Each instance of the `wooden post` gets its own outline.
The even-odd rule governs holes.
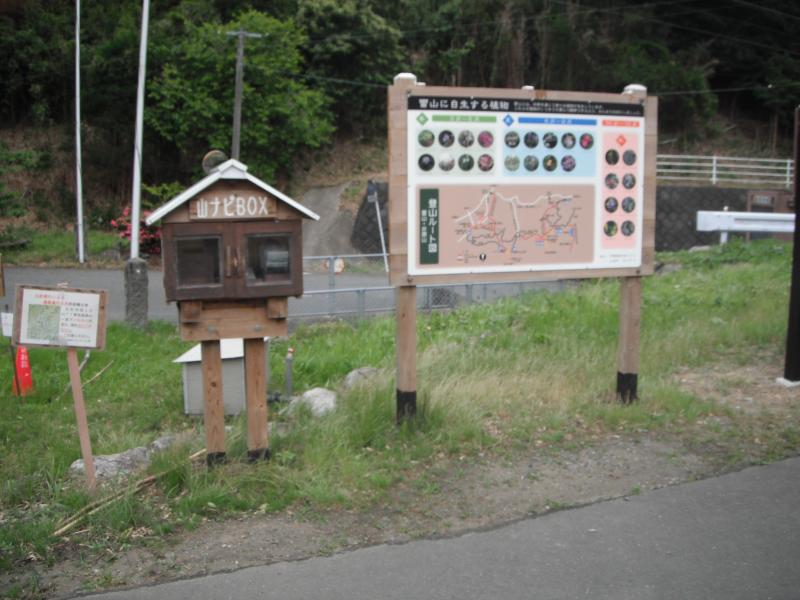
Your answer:
[[[201,363],[203,375],[204,407],[204,421],[206,440],[206,457],[208,465],[224,462],[226,456],[225,447],[224,410],[223,400],[222,371],[220,344],[219,340],[201,341]]]
[[[628,404],[637,399],[639,360],[640,317],[641,313],[641,277],[626,277],[621,279],[620,310],[620,330],[618,355],[617,396],[624,403]]]
[[[270,455],[268,436],[267,387],[267,380],[265,358],[265,341],[261,338],[250,338],[244,340],[244,357],[247,418],[247,434],[248,456],[251,461],[262,459],[269,459]]]
[[[416,286],[401,286],[396,288],[397,341],[396,401],[397,405],[396,416],[398,423],[408,418],[414,417],[416,413],[416,398],[417,394],[416,375],[416,313],[417,309],[416,300]]]
[[[74,408],[77,422],[81,451],[86,473],[88,490],[94,491],[96,487],[96,482],[94,465],[85,406],[80,375],[80,371],[76,349],[70,346],[67,350],[67,359],[74,404]]]

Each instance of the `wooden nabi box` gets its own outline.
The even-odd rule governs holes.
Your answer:
[[[227,337],[258,337],[284,334],[288,296],[300,296],[303,291],[302,246],[302,219],[319,219],[318,215],[249,173],[245,165],[235,160],[227,160],[206,177],[152,213],[146,221],[148,225],[162,219],[162,248],[164,283],[167,301],[178,301],[183,338],[194,341]]]

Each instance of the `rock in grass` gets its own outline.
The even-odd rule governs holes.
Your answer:
[[[323,388],[314,388],[307,391],[299,397],[293,399],[288,408],[290,413],[297,409],[298,406],[303,405],[307,406],[315,417],[319,417],[331,412],[336,408],[337,398],[337,394],[330,390]]]
[[[345,378],[343,384],[343,388],[346,390],[351,390],[357,386],[365,384],[375,379],[379,373],[379,369],[372,367],[361,367],[351,371]]]
[[[164,436],[156,440],[147,446],[136,447],[123,452],[109,455],[99,455],[94,457],[95,476],[99,479],[108,479],[128,474],[149,464],[152,453],[163,451],[173,444],[176,436]],[[85,465],[83,459],[78,459],[71,464],[70,471],[74,473],[85,473]]]

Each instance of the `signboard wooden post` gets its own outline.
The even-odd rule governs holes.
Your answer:
[[[418,83],[412,74],[399,74],[388,91],[389,145],[390,280],[395,287],[398,319],[397,418],[415,413],[415,288],[416,284],[478,283],[608,277],[622,278],[618,395],[625,401],[635,398],[638,363],[638,319],[642,276],[653,273],[655,218],[655,166],[657,135],[657,98],[647,97],[644,86],[629,85],[621,95],[543,90],[430,87]]]
[[[69,372],[82,455],[86,471],[88,489],[94,490],[96,486],[95,473],[77,354],[77,349],[103,349],[105,345],[107,291],[97,290],[19,286],[17,290],[14,316],[13,345],[66,348]]]

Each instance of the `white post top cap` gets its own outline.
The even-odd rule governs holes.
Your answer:
[[[645,95],[647,94],[647,87],[641,84],[628,84],[624,89],[622,93],[628,95],[642,94]]]
[[[414,84],[417,82],[417,77],[412,73],[407,73],[405,72],[397,74],[394,78],[394,83],[396,84],[402,82],[408,82]]]

